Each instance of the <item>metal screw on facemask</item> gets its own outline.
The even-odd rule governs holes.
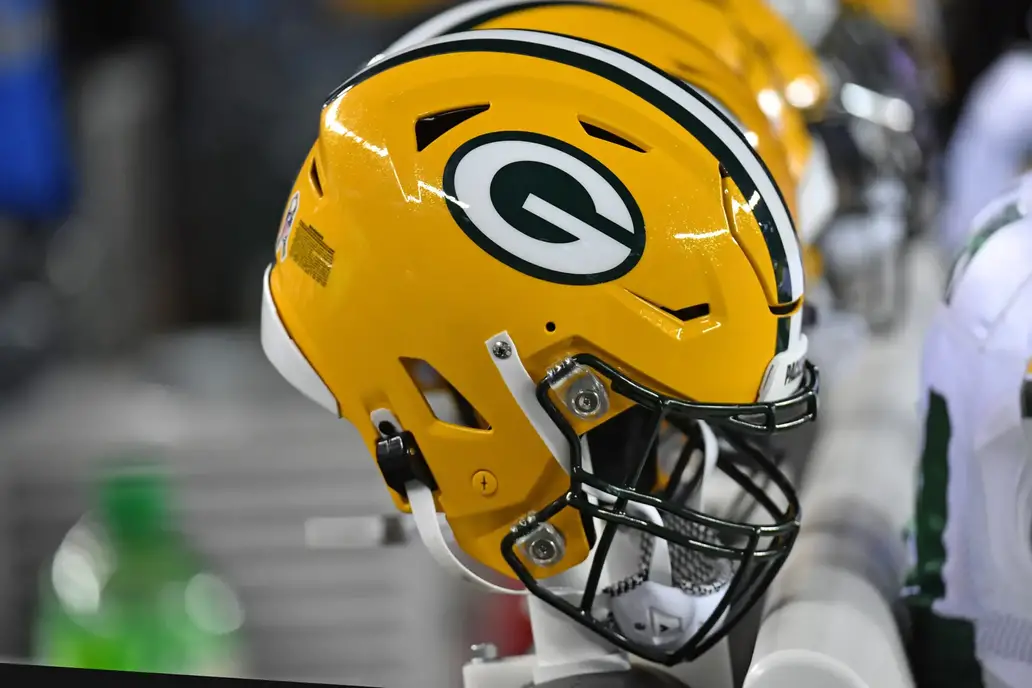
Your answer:
[[[512,354],[512,347],[510,343],[502,340],[492,343],[492,353],[496,358],[503,359],[508,359]]]
[[[546,539],[542,539],[536,541],[528,548],[531,556],[539,565],[544,562],[553,560],[556,556],[556,545],[551,541]]]
[[[526,555],[535,565],[544,567],[551,566],[559,562],[565,556],[565,541],[560,532],[548,523],[539,525],[520,542],[521,546]]]
[[[579,372],[575,369],[565,380],[565,388],[562,394],[565,404],[577,417],[587,420],[599,417],[607,412],[609,407],[608,395],[605,386],[593,373],[582,368]]]
[[[583,416],[591,416],[598,412],[601,405],[601,400],[597,392],[588,390],[578,392],[573,400],[574,409],[577,414]]]

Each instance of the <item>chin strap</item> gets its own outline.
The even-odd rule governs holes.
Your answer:
[[[414,522],[423,544],[435,560],[444,568],[458,574],[463,578],[479,585],[494,593],[510,595],[525,595],[529,592],[524,588],[506,587],[487,580],[482,574],[475,572],[460,560],[453,551],[444,532],[446,522],[442,523],[443,519],[438,517],[432,492],[427,486],[416,481],[406,483],[406,491]]]
[[[648,566],[648,580],[669,587],[673,586],[673,574],[672,565],[668,542],[664,539],[658,537],[653,539],[650,560]],[[629,511],[637,511],[648,520],[661,527],[665,525],[658,510],[654,507],[635,503]]]
[[[689,465],[696,464],[701,461],[702,478],[691,493],[685,496],[684,504],[687,508],[698,511],[702,506],[705,480],[715,469],[719,453],[719,442],[710,427],[704,422],[698,421],[702,442],[701,446],[694,448],[689,459]],[[668,542],[662,538],[654,538],[651,549],[648,580],[661,585],[674,586],[673,566]],[[658,508],[641,504],[631,503],[628,510],[638,512],[638,515],[659,526],[666,526]],[[682,474],[682,481],[687,480]]]
[[[694,491],[686,497],[685,502],[686,507],[695,511],[702,511],[704,490],[706,479],[712,474],[716,467],[720,452],[719,442],[714,432],[707,423],[700,421],[698,423],[702,440],[702,446],[693,451],[690,463],[702,459],[702,478]]]

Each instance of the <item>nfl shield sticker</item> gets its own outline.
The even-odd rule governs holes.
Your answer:
[[[277,237],[276,249],[278,260],[282,262],[287,256],[287,249],[289,240],[293,227],[299,204],[300,195],[299,191],[295,191],[288,204],[283,219],[282,224]]]

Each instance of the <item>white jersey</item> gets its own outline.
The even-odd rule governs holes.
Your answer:
[[[968,245],[954,267],[946,294],[925,341],[922,370],[925,435],[913,536],[916,565],[911,577],[912,594],[924,596],[938,614],[974,621],[978,656],[987,670],[1016,687],[1032,687],[1032,444],[1025,436],[1032,389],[1032,309],[1032,178],[1030,174],[1013,190],[998,199],[977,216]]]
[[[1032,145],[1032,49],[1026,47],[1005,53],[980,77],[971,91],[947,148],[944,160],[945,187],[944,194],[947,200],[939,222],[940,241],[944,252],[951,257],[963,247],[975,216],[985,205],[1006,191],[1013,179],[1025,171]]]

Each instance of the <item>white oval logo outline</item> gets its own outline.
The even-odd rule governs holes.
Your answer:
[[[611,170],[590,155],[564,141],[537,133],[509,131],[486,134],[468,141],[453,154],[446,165],[444,187],[453,217],[465,233],[485,251],[508,266],[532,277],[560,284],[589,285],[612,281],[628,273],[641,259],[645,246],[645,228],[642,213],[630,192]],[[503,217],[494,201],[495,181],[500,173],[519,163],[538,164],[558,171],[576,183],[591,200],[596,217],[585,218],[531,192],[522,200],[521,209],[573,239],[569,241],[551,242],[535,238]]]

